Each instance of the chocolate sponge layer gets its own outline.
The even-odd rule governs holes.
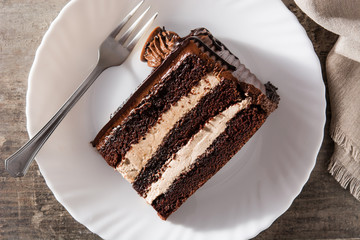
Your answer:
[[[167,135],[164,139],[162,143],[135,180],[133,184],[134,189],[141,195],[144,196],[144,194],[149,185],[161,178],[161,170],[168,159],[185,145],[192,136],[202,129],[207,120],[215,116],[224,110],[229,106],[241,100],[243,95],[235,79],[222,79],[220,84],[217,86],[209,93],[201,99],[194,109],[193,109],[182,118]]]
[[[198,158],[191,168],[191,170],[179,176],[167,191],[167,192],[157,197],[152,203],[152,205],[160,217],[165,220],[172,213],[177,209],[199,188],[226,164],[240,149],[262,125],[266,118],[266,113],[256,106],[251,106],[251,107],[240,112],[229,122],[226,129],[212,144],[203,155]]]
[[[130,113],[119,126],[115,127],[107,137],[107,139],[104,144],[99,144],[96,146],[98,150],[110,166],[115,167],[119,164],[131,145],[137,143],[141,137],[145,135],[151,126],[155,124],[161,114],[169,109],[171,105],[175,103],[183,96],[188,94],[193,86],[195,86],[209,70],[201,59],[195,55],[188,55],[181,63],[179,66],[172,71],[152,88],[149,95],[141,101],[139,105],[135,108]]]

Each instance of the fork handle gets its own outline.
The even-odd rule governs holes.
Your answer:
[[[7,159],[5,161],[5,168],[9,173],[13,177],[21,177],[25,175],[29,167],[36,155],[47,140],[56,128],[71,109],[77,102],[81,97],[97,78],[97,77],[107,68],[98,64],[84,81],[71,96],[63,105],[44,127],[32,138],[28,142],[12,155]]]

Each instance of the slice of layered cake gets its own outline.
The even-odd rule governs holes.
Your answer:
[[[219,41],[203,28],[193,30],[188,36],[181,38],[175,33],[158,28],[152,32],[142,52],[142,57],[154,70],[135,92],[119,109],[93,140],[93,144],[109,165],[121,173],[123,177],[131,183],[133,187],[158,213],[161,218],[165,219],[172,213],[232,158],[260,127],[266,119],[277,107],[279,100],[275,87],[269,83],[263,84]]]

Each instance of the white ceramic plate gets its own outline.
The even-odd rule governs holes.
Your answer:
[[[123,66],[112,68],[103,73],[93,87],[85,95],[64,120],[38,155],[37,162],[48,185],[60,203],[64,205],[73,217],[92,231],[107,239],[243,239],[253,237],[266,228],[289,207],[306,182],[313,167],[322,140],[325,117],[325,92],[318,60],[304,30],[280,0],[184,0],[180,1],[148,0],[145,5],[152,5],[152,12],[160,12],[155,25],[165,26],[183,36],[196,27],[206,27],[221,40],[264,82],[270,81],[279,88],[281,102],[277,111],[273,113],[264,125],[237,155],[215,176],[198,191],[175,213],[166,221],[160,220],[155,211],[145,203],[122,177],[111,169],[89,143],[109,118],[110,114],[125,100],[151,70],[139,60],[140,49],[144,39]],[[42,127],[92,69],[96,61],[97,47],[104,38],[137,2],[129,0],[74,0],[66,6],[51,26],[39,48],[30,74],[27,101],[28,132],[32,136]]]

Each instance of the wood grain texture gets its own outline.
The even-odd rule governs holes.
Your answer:
[[[27,78],[37,48],[44,34],[53,20],[68,0],[0,0],[0,85],[0,159],[5,159],[27,141],[25,109],[25,99],[27,87]],[[360,204],[330,176],[326,170],[328,160],[332,154],[333,144],[328,133],[330,117],[330,110],[328,106],[324,141],[318,156],[316,165],[308,182],[304,187],[302,192],[295,200],[289,210],[274,222],[271,227],[258,235],[255,239],[354,239],[360,236]],[[19,179],[14,179],[8,176],[4,169],[4,162],[0,160],[0,239],[101,239],[75,221],[64,208],[56,200],[49,189],[40,173],[36,164],[32,165],[26,177]],[[286,5],[297,17],[307,32],[322,65],[324,74],[326,57],[337,37],[333,34],[323,29],[302,13],[292,0],[282,0]],[[324,80],[326,84],[326,74]]]

